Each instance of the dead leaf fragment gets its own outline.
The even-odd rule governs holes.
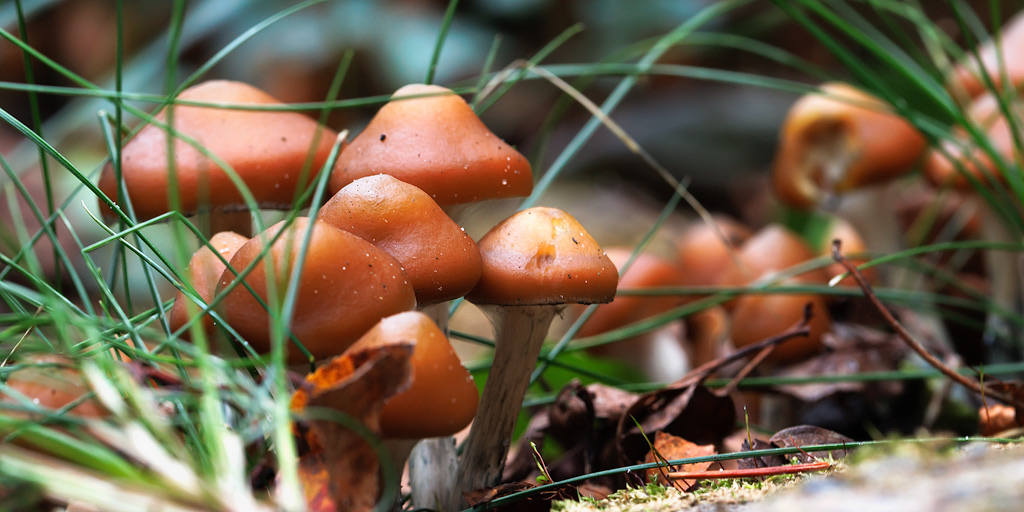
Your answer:
[[[646,456],[644,463],[653,463],[663,459],[669,461],[673,460],[709,456],[717,453],[713,445],[698,445],[680,437],[660,431],[656,432],[652,450]],[[656,478],[663,485],[671,485],[670,481],[664,477],[667,472],[678,471],[684,472],[703,471],[708,469],[713,462],[701,462],[675,466],[647,469],[645,480],[649,482]],[[680,486],[682,490],[687,491],[698,483],[694,480],[678,480],[674,483]]]
[[[306,386],[296,392],[292,400],[292,410],[310,412],[315,409],[341,412],[365,426],[364,431],[358,432],[323,414],[309,420],[310,435],[306,437],[313,454],[322,454],[322,465],[314,459],[307,459],[305,469],[299,473],[301,477],[310,479],[304,486],[310,507],[327,506],[319,487],[326,472],[328,480],[329,494],[337,509],[343,511],[367,511],[373,509],[379,499],[380,487],[380,465],[377,453],[366,437],[380,434],[380,412],[386,399],[408,387],[411,376],[409,362],[413,349],[412,344],[391,344],[345,354],[328,362],[306,378]]]

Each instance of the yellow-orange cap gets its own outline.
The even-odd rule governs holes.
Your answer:
[[[909,171],[925,149],[926,141],[909,123],[892,112],[879,99],[842,82],[821,85],[822,94],[807,94],[792,106],[782,128],[778,151],[773,169],[773,186],[780,200],[795,207],[808,208],[814,207],[831,194],[841,194],[856,188],[893,179]]]
[[[383,436],[391,438],[421,438],[453,435],[471,422],[476,412],[479,398],[477,389],[469,372],[464,368],[444,334],[427,316],[419,312],[404,312],[384,318],[351,346],[352,351],[394,343],[410,343],[414,345],[410,366],[413,374],[411,386],[387,400],[381,413],[381,429]]]
[[[415,298],[407,276],[394,258],[362,239],[323,222],[314,221],[291,323],[291,332],[317,359],[338,355],[383,317],[415,308]],[[283,296],[291,270],[296,263],[309,222],[309,218],[299,218],[290,226],[284,229],[284,220],[242,245],[230,261],[231,267],[241,271],[257,260],[253,270],[244,280],[266,302],[268,291],[266,261],[272,261],[279,297]],[[218,308],[228,323],[258,351],[265,352],[270,349],[270,320],[267,312],[244,286],[239,284],[226,295]],[[235,276],[226,270],[217,286],[217,293],[235,281]],[[302,352],[292,345],[289,349],[289,361],[295,364],[303,361]],[[283,228],[284,232],[272,245],[265,258],[257,261],[266,244]]]
[[[295,112],[234,110],[208,107],[177,105],[173,112],[175,130],[194,139],[233,168],[250,189],[259,206],[267,208],[289,208],[293,203],[297,189],[310,183],[326,161],[336,136],[331,130],[321,127],[310,117]],[[148,124],[124,146],[122,156],[122,178],[138,219],[147,219],[170,211],[169,188],[171,180],[168,166],[166,129]],[[201,210],[236,210],[246,208],[242,196],[227,174],[211,160],[183,140],[174,139],[175,173],[180,201],[179,211],[189,215]],[[240,82],[210,81],[188,88],[178,96],[178,100],[254,105],[279,105],[279,101],[256,88]],[[113,166],[108,164],[104,169],[99,182],[100,190],[117,202],[118,190]],[[155,116],[158,121],[166,122],[166,109]],[[314,145],[318,132],[320,140]]]
[[[212,301],[217,284],[226,267],[220,258],[204,244],[191,256],[186,272],[187,278],[200,297],[207,303]],[[238,249],[247,242],[248,238],[233,232],[225,232],[215,233],[209,240],[210,245],[214,247],[223,259],[229,261]],[[180,290],[175,297],[174,303],[168,314],[168,321],[172,330],[176,330],[187,323],[189,316],[187,304],[188,299]],[[208,314],[203,320],[204,328],[210,333],[213,328],[213,319]]]
[[[530,194],[533,185],[530,165],[522,155],[491,132],[463,99],[448,89],[434,85],[412,84],[397,90],[389,103],[384,105],[363,131],[341,152],[331,177],[330,186],[333,193],[356,179],[381,173],[390,174],[421,189],[442,206],[472,202],[488,199],[524,196]]]
[[[491,229],[478,243],[483,259],[483,274],[476,287],[467,295],[467,299],[478,304],[513,305],[534,305],[579,303],[584,304],[609,302],[614,297],[618,279],[617,269],[605,253],[578,221],[566,212],[553,208],[535,207],[518,212]]]
[[[463,296],[475,286],[482,272],[482,261],[476,244],[423,190],[388,175],[381,174],[359,179],[345,186],[320,209],[318,218],[336,227],[350,232],[372,243],[397,259],[403,266],[414,288],[419,306],[440,302]]]

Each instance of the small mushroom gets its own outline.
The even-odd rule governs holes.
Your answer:
[[[1009,79],[1013,88],[1018,88],[1024,81],[1024,61],[1020,58],[1024,50],[1024,13],[1019,13],[1004,24],[1000,31],[997,52],[996,41],[991,39],[983,43],[977,50],[977,59],[973,52],[969,52],[961,63],[954,68],[948,80],[950,90],[955,93],[964,93],[970,98],[976,98],[990,90],[981,70],[997,89],[1005,90],[1007,84],[1003,83],[1004,72]]]
[[[307,116],[293,112],[236,110],[201,106],[177,105],[173,108],[173,126],[176,131],[193,139],[231,166],[250,190],[259,206],[265,208],[287,209],[292,206],[298,193],[312,182],[328,158],[336,135]],[[186,215],[211,211],[210,222],[215,224],[227,213],[248,210],[242,194],[222,168],[186,141],[176,138],[173,143],[174,169],[168,170],[168,130],[153,124],[146,126],[123,147],[120,177],[138,219],[145,220],[176,209]],[[279,101],[254,87],[240,82],[217,80],[202,83],[184,90],[176,99],[189,101],[251,105],[280,105]],[[119,201],[119,187],[112,164],[106,164],[100,177],[99,188],[114,201]],[[249,236],[251,230],[246,213],[243,225],[211,226],[209,233],[230,230]],[[166,109],[155,116],[158,121],[167,122]],[[171,182],[176,183],[176,193],[172,194]]]
[[[466,297],[491,317],[496,337],[493,363],[484,388],[480,405],[464,449],[457,479],[457,489],[465,492],[495,485],[500,478],[515,422],[528,386],[531,374],[553,317],[568,304],[608,303],[614,297],[618,278],[616,268],[597,243],[571,215],[554,208],[535,207],[518,212],[491,229],[479,242],[483,263],[483,274],[476,287]]]
[[[354,180],[339,191],[319,210],[318,219],[363,238],[396,258],[402,265],[409,276],[420,307],[461,297],[475,286],[482,271],[482,263],[477,245],[423,190],[388,175],[381,174]]]
[[[442,207],[488,199],[525,196],[529,194],[533,185],[531,168],[526,158],[491,132],[462,98],[450,90],[436,85],[411,84],[400,88],[374,117],[363,131],[340,153],[330,179],[330,187],[333,194],[355,179],[383,173],[389,174],[424,191]]]
[[[357,352],[371,347],[397,343],[410,343],[414,348],[409,362],[412,375],[409,387],[387,399],[381,411],[380,426],[384,443],[388,447],[399,471],[404,466],[414,445],[424,438],[450,437],[470,424],[476,412],[479,398],[477,388],[470,374],[462,365],[444,333],[425,314],[418,312],[404,312],[384,318],[350,347],[350,351]],[[432,492],[419,492],[417,482],[424,480],[436,480],[436,475],[411,474],[414,493],[426,497]],[[437,508],[437,502],[413,504],[417,507]],[[428,471],[438,471],[437,467],[417,466]]]
[[[186,270],[188,281],[205,304],[209,304],[214,298],[217,283],[226,269],[225,261],[229,261],[238,249],[247,242],[248,238],[233,232],[219,232],[210,237],[209,244],[220,254],[220,258],[206,245],[201,246],[191,257]],[[190,299],[180,290],[175,297],[173,305],[168,314],[168,322],[172,330],[177,330],[187,323],[197,310],[198,305],[189,305]],[[209,315],[205,315],[203,322],[203,327],[207,334],[211,333],[214,327],[213,318]]]
[[[268,288],[275,285],[278,298],[282,297],[302,246],[307,227],[311,230],[295,307],[290,320],[291,332],[317,360],[341,353],[383,317],[415,308],[415,297],[408,277],[394,258],[361,238],[322,222],[300,217],[288,226],[282,221],[245,243],[230,260],[230,265],[240,272],[255,263],[253,270],[243,279],[261,300],[268,301]],[[270,315],[247,288],[238,283],[227,293],[217,309],[228,323],[260,353],[269,351],[271,343]],[[229,271],[224,271],[217,286],[218,295],[238,278]],[[308,361],[295,346],[288,349],[290,363]],[[262,259],[260,257],[268,243],[283,230]]]
[[[685,373],[687,364],[680,323],[674,322],[651,332],[588,349],[588,353],[629,364],[642,372],[648,380],[667,382],[674,381]],[[578,337],[592,336],[624,327],[668,311],[683,304],[686,300],[678,296],[618,296],[608,303],[599,305],[577,333]],[[626,271],[619,276],[618,289],[639,289],[655,287],[682,286],[684,278],[679,267],[670,261],[648,252],[639,254]],[[617,268],[623,268],[633,252],[633,248],[611,247],[606,252],[609,258]]]

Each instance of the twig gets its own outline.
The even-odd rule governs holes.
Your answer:
[[[672,472],[667,475],[670,480],[695,480],[737,478],[752,478],[769,476],[784,475],[826,470],[832,467],[831,463],[823,461],[805,463],[783,466],[776,466],[761,468],[684,472]]]
[[[966,377],[947,366],[925,349],[918,341],[913,338],[874,293],[871,286],[865,279],[861,273],[841,252],[841,240],[835,239],[832,245],[832,256],[834,260],[842,265],[854,278],[866,297],[901,339],[930,365],[947,377],[957,383],[975,392],[986,395],[1016,407],[1024,407],[1024,400],[1002,392],[992,389],[985,390],[981,384]]]

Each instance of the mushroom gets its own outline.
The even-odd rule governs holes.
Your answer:
[[[234,110],[202,106],[173,105],[173,128],[179,133],[195,140],[233,169],[250,190],[258,206],[265,208],[288,209],[304,188],[311,183],[326,161],[335,140],[335,134],[307,116],[293,112]],[[186,215],[211,212],[209,233],[232,230],[250,237],[251,229],[246,213],[241,224],[224,214],[249,209],[241,193],[224,169],[186,141],[176,137],[173,144],[174,170],[168,170],[168,132],[166,128],[151,124],[145,127],[122,148],[121,180],[138,219],[145,220],[176,209]],[[186,89],[178,96],[178,100],[254,105],[280,105],[279,101],[256,88],[239,82],[217,80],[206,82]],[[114,201],[120,202],[119,187],[112,162],[108,163],[101,174],[99,188]],[[157,121],[167,122],[167,110],[156,114]],[[176,183],[176,192],[172,192],[172,183]],[[223,220],[228,225],[216,225]]]
[[[319,210],[318,219],[363,238],[396,258],[409,276],[420,308],[463,296],[475,286],[482,271],[482,261],[476,244],[423,190],[388,175],[380,174],[354,180],[339,191]],[[446,315],[438,323],[444,330]]]
[[[482,395],[480,404],[464,449],[457,477],[457,490],[468,491],[495,485],[500,478],[515,422],[528,386],[531,374],[553,317],[569,303],[602,303],[611,301],[615,293],[618,275],[614,265],[597,243],[571,215],[554,208],[535,207],[518,212],[491,229],[478,243],[484,261],[482,278],[466,297],[491,317],[496,337],[493,362]]]
[[[279,306],[269,301],[269,288],[276,288],[276,297],[282,297],[299,256],[307,228],[311,233],[306,249],[302,276],[290,322],[291,332],[316,360],[341,353],[383,317],[415,308],[413,289],[399,263],[387,253],[358,237],[320,221],[299,217],[290,226],[283,221],[269,228],[240,247],[228,263],[239,272],[253,264],[252,271],[243,278],[256,295],[237,282],[238,278],[228,270],[223,273],[217,286],[217,294],[226,293],[216,311],[258,352],[268,352],[271,345],[271,319],[266,308],[257,301],[257,296],[271,308]],[[295,346],[288,349],[288,362],[299,363],[308,361]]]
[[[411,343],[414,347],[410,362],[412,377],[409,387],[387,399],[381,411],[380,425],[382,437],[400,471],[404,466],[414,445],[424,438],[449,437],[464,428],[472,421],[478,405],[478,391],[470,374],[462,365],[443,332],[425,314],[418,312],[405,312],[383,318],[348,349],[355,352],[370,347],[395,343]],[[437,489],[424,489],[415,483],[423,479],[436,480],[436,475],[410,474],[414,494],[419,496],[416,507],[436,508],[439,503],[431,499]]]
[[[775,361],[792,361],[819,350],[821,346],[821,335],[829,329],[830,320],[824,299],[819,295],[806,293],[788,294],[777,293],[763,294],[750,293],[725,303],[725,307],[732,310],[731,329],[732,340],[736,346],[745,346],[781,333],[802,320],[805,305],[810,302],[814,308],[811,326],[811,336],[791,341],[775,348],[769,359]],[[729,267],[720,278],[719,284],[733,286],[777,280],[779,285],[825,284],[828,276],[823,269],[813,269],[795,276],[786,276],[782,273],[815,257],[814,252],[796,234],[776,223],[761,229],[740,246],[737,255],[742,265]]]
[[[1007,21],[1000,31],[998,52],[995,39],[990,39],[977,49],[977,58],[972,54],[967,55],[964,61],[955,67],[948,79],[949,87],[954,93],[964,93],[970,98],[979,97],[989,90],[988,82],[982,75],[982,69],[996,89],[1005,90],[1007,85],[1016,88],[1024,81],[1024,61],[1020,58],[1024,50],[1024,11]],[[1004,73],[1010,79],[1010,84],[1003,84]]]
[[[0,402],[14,405],[27,400],[35,407],[42,410],[55,411],[78,402],[66,412],[78,418],[103,418],[110,414],[96,399],[85,396],[91,392],[82,375],[68,358],[52,354],[33,354],[18,361],[19,369],[7,373],[3,391],[0,395]],[[6,414],[17,416],[23,415],[7,409]],[[28,414],[30,418],[38,419],[36,414]]]
[[[382,173],[391,175],[422,190],[443,207],[489,199],[526,196],[531,192],[533,184],[531,168],[526,158],[491,132],[462,98],[447,88],[434,85],[413,84],[402,87],[394,93],[390,102],[383,106],[366,127],[339,155],[330,179],[331,192],[335,193],[356,179]]]
[[[333,194],[357,179],[383,173],[421,189],[458,223],[461,205],[485,200],[526,196],[533,190],[533,179],[530,164],[524,156],[499,138],[485,126],[466,101],[449,89],[437,85],[409,84],[396,91],[389,102],[382,107],[359,135],[340,152],[330,178],[330,189]],[[430,309],[429,313],[443,329],[447,324],[447,308],[440,305]]]
[[[1012,228],[997,213],[993,205],[977,196],[975,187],[993,189],[1004,186],[1019,170],[1021,156],[1016,146],[1013,128],[1001,110],[998,96],[987,92],[974,100],[967,111],[967,122],[975,124],[994,152],[990,154],[979,147],[980,141],[971,140],[962,128],[954,129],[951,139],[943,142],[941,148],[932,148],[925,162],[924,172],[932,183],[944,188],[951,187],[968,195],[967,208],[974,207],[980,212],[982,237],[988,241],[1013,243],[1019,240],[1009,232]],[[1017,254],[1007,251],[987,250],[984,254],[992,298],[999,307],[1009,311],[1016,311],[1021,297],[1020,273]],[[986,329],[989,334],[1006,335],[1010,329],[999,315],[989,314]],[[1010,100],[1009,112],[1019,120],[1024,113],[1024,100],[1017,96]]]
[[[217,283],[226,269],[225,261],[229,261],[239,248],[247,242],[248,238],[233,232],[218,232],[209,239],[209,246],[201,246],[192,256],[186,269],[188,281],[204,304],[209,304],[214,298]],[[176,331],[188,323],[197,312],[198,305],[193,303],[182,291],[178,291],[168,315],[168,322],[172,331]],[[207,334],[213,332],[214,324],[212,316],[204,315],[203,328]],[[210,245],[216,250],[220,257],[211,250]]]
[[[651,332],[588,349],[589,353],[629,364],[642,371],[648,380],[670,382],[682,376],[687,366],[680,323],[674,322]],[[665,312],[682,305],[686,300],[677,296],[618,296],[608,303],[599,305],[577,333],[577,337],[587,337],[618,329]],[[639,254],[626,271],[619,276],[618,289],[638,289],[667,286],[681,286],[683,282],[682,272],[674,263],[651,253],[644,252]],[[622,269],[634,251],[630,247],[612,247],[605,252],[617,268]]]
[[[857,226],[871,249],[888,252],[899,249],[900,235],[894,223],[891,208],[883,190],[876,186],[908,173],[919,160],[926,147],[926,140],[912,125],[894,113],[879,99],[849,85],[841,83],[828,83],[821,86],[821,92],[804,96],[790,109],[781,131],[778,151],[773,168],[773,185],[776,195],[783,203],[799,209],[810,209],[822,206],[838,206],[839,214]]]

